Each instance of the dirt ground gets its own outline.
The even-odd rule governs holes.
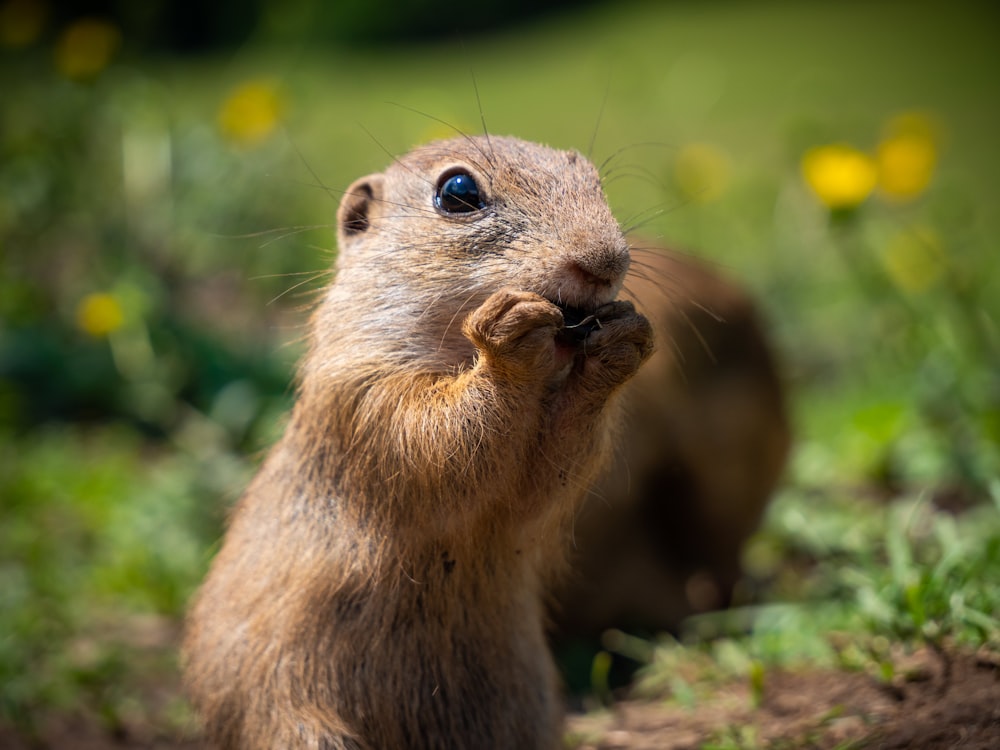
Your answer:
[[[664,702],[624,701],[603,714],[569,717],[568,727],[575,750],[695,750],[705,745],[728,750],[774,749],[933,750],[952,748],[964,750],[997,750],[1000,746],[1000,664],[993,658],[960,653],[951,657],[951,676],[947,678],[941,659],[926,651],[915,656],[906,682],[889,687],[864,674],[829,671],[769,672],[765,679],[762,704],[754,710],[747,684],[733,684],[717,692],[712,700],[688,709]],[[93,717],[67,716],[40,727],[34,738],[0,727],[0,750],[205,750],[205,746],[189,731],[172,733],[150,727],[123,725],[111,732]],[[172,686],[158,685],[160,695],[175,693]]]
[[[897,685],[882,685],[866,674],[833,671],[773,672],[766,675],[761,705],[754,711],[748,685],[734,684],[716,694],[714,700],[691,709],[660,703],[624,701],[606,715],[570,717],[570,730],[580,738],[576,750],[694,750],[709,742],[720,748],[781,748],[919,750],[958,748],[965,750],[1000,750],[1000,666],[990,659],[969,654],[951,656],[951,676],[947,678],[942,661],[933,653],[921,652],[909,666],[910,680]]]

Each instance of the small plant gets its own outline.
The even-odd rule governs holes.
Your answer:
[[[901,484],[956,485],[981,495],[1000,471],[1000,393],[993,376],[1000,368],[1000,341],[994,324],[1000,311],[990,281],[996,263],[954,218],[951,208],[958,197],[934,182],[942,151],[943,127],[933,115],[910,112],[890,118],[872,154],[843,142],[809,148],[801,159],[802,175],[810,191],[828,215],[820,248],[840,254],[843,268],[866,310],[866,326],[857,332],[860,377],[882,383],[883,397],[860,413],[853,428],[874,438],[868,456],[870,476],[892,492],[899,491]]]
[[[837,493],[809,493],[808,500],[788,489],[770,510],[764,530],[747,554],[755,575],[771,581],[763,598],[789,598],[793,603],[765,603],[691,618],[681,641],[666,639],[657,645],[638,685],[641,695],[669,695],[675,700],[706,700],[723,685],[744,682],[751,707],[765,706],[769,676],[774,669],[833,668],[866,671],[889,693],[899,696],[906,681],[927,676],[909,671],[908,654],[924,646],[936,653],[942,662],[942,689],[947,689],[954,649],[1000,651],[1000,486],[995,485],[990,500],[957,517],[936,508],[923,497],[905,498],[883,505]],[[783,746],[757,743],[758,737],[741,725],[718,733],[706,747],[734,748]],[[755,557],[757,545],[778,553],[769,566]]]
[[[895,676],[888,640],[913,646],[926,645],[942,659],[946,686],[951,674],[949,648],[956,647],[1000,646],[1000,514],[1000,507],[981,508],[960,519],[933,510],[922,500],[892,508],[888,516],[883,548],[884,565],[877,559],[868,564],[848,567],[843,572],[844,581],[855,589],[858,613],[866,630],[874,636],[872,643],[883,643],[881,647],[871,646],[869,650],[885,681],[890,684]]]

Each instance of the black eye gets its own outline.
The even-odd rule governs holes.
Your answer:
[[[434,198],[435,207],[446,213],[467,213],[476,211],[483,208],[484,204],[481,198],[479,188],[474,178],[466,172],[457,172],[442,177],[439,181]]]

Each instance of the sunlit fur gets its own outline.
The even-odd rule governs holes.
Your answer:
[[[224,543],[190,612],[184,655],[188,688],[213,743],[228,748],[554,748],[559,745],[560,710],[553,668],[543,637],[542,591],[548,576],[562,564],[572,512],[606,461],[617,415],[615,394],[651,352],[651,327],[628,303],[612,303],[630,264],[627,245],[606,204],[597,172],[582,156],[511,139],[479,137],[438,142],[413,151],[384,171],[352,184],[340,207],[336,275],[312,319],[309,351],[301,366],[298,399],[288,426],[234,512]],[[458,165],[475,176],[486,204],[484,211],[450,216],[435,211],[432,198],[439,175]],[[555,342],[563,315],[553,302],[598,312],[602,324],[576,349]]]

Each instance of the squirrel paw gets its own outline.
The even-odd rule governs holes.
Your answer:
[[[557,306],[539,295],[529,292],[510,290],[502,290],[492,294],[482,305],[471,313],[463,324],[463,332],[473,343],[494,369],[521,377],[538,376],[549,377],[557,367],[555,336],[563,324],[563,315]]]
[[[589,335],[582,345],[585,357],[581,378],[589,391],[608,391],[614,389],[632,377],[653,351],[653,333],[651,325],[646,317],[636,312],[632,303],[625,301],[614,301],[599,308],[594,314],[599,324]]]

